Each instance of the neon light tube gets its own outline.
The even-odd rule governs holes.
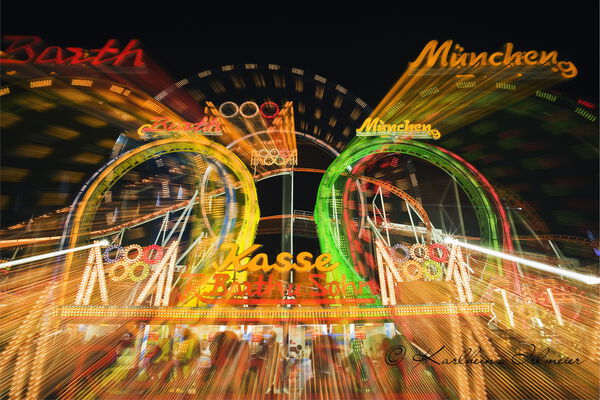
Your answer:
[[[516,262],[522,264],[544,271],[557,274],[589,284],[600,284],[600,277],[582,274],[577,272],[571,271],[548,265],[535,261],[526,259],[496,251],[482,247],[466,243],[460,242],[450,237],[446,237],[444,241],[447,244],[457,245],[466,248],[507,260]]]
[[[46,253],[38,255],[15,260],[0,264],[0,269],[22,264],[30,262],[36,261],[61,255],[75,252],[92,248],[98,246],[108,246],[109,244],[107,240],[103,240],[93,244],[81,246],[70,249],[63,250]]]

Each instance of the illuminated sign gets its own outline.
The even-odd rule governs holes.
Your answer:
[[[484,66],[498,67],[503,66],[517,66],[524,65],[529,66],[542,65],[549,65],[554,73],[559,71],[564,78],[574,78],[577,74],[577,69],[571,61],[558,61],[558,51],[538,51],[534,50],[513,52],[513,43],[506,43],[503,51],[494,52],[490,54],[487,52],[482,52],[478,54],[474,52],[464,52],[464,48],[457,43],[453,45],[453,40],[448,40],[439,45],[437,40],[431,40],[423,49],[415,61],[409,63],[409,68],[418,68],[422,66],[431,67],[438,66],[442,67],[457,68],[469,67],[474,68]]]
[[[181,275],[185,279],[190,279],[179,299],[186,302],[194,298],[208,304],[340,304],[374,303],[374,298],[355,298],[358,296],[379,293],[379,287],[374,280],[356,282],[347,280],[343,274],[341,281],[326,281],[327,275],[323,273],[308,274],[307,278],[311,285],[284,282],[276,275],[271,275],[265,280],[262,274],[258,274],[256,279],[243,282],[231,279],[231,275],[222,273],[210,274],[198,273]],[[214,261],[211,265],[218,273],[231,268],[235,271],[273,271],[286,272],[292,270],[299,272],[310,272],[313,268],[317,272],[328,272],[337,268],[340,263],[331,263],[331,255],[327,253],[322,254],[315,258],[308,252],[300,252],[295,257],[289,252],[278,253],[274,263],[270,264],[266,253],[259,253],[250,258],[262,245],[256,244],[239,252],[239,246],[233,242],[221,245],[222,261]],[[242,265],[242,259],[251,259]],[[363,292],[367,288],[371,293]],[[212,278],[213,282],[207,282]],[[339,297],[334,299],[329,297]]]
[[[148,137],[169,134],[200,134],[209,136],[218,135],[222,135],[221,126],[218,118],[211,118],[205,117],[200,121],[195,123],[187,122],[175,122],[168,119],[160,119],[154,120],[152,124],[144,124],[138,128],[138,134],[144,137]]]
[[[117,47],[113,47],[117,44],[117,39],[109,39],[102,48],[89,50],[77,47],[70,47],[62,48],[58,46],[51,46],[41,49],[42,39],[36,36],[5,35],[2,40],[10,42],[9,46],[2,53],[0,63],[5,64],[26,64],[24,63],[67,65],[88,65],[99,66],[104,65],[144,67],[143,50],[138,48],[139,40],[130,40],[126,46],[121,50]]]
[[[268,258],[267,254],[263,253],[256,254],[251,260],[244,264],[240,264],[242,260],[248,257],[263,245],[255,244],[248,248],[238,253],[238,245],[234,243],[224,243],[219,250],[227,252],[226,256],[220,263],[216,262],[212,262],[212,267],[218,271],[222,271],[232,266],[235,271],[247,270],[253,272],[261,270],[267,272],[273,269],[282,272],[286,272],[292,269],[298,272],[307,272],[314,268],[322,272],[326,272],[334,270],[340,263],[329,264],[331,261],[331,255],[327,253],[321,254],[313,261],[313,255],[308,252],[301,252],[296,257],[296,262],[292,263],[293,259],[293,255],[288,252],[278,253],[275,264],[269,264]]]
[[[431,128],[431,124],[411,124],[409,120],[405,120],[403,123],[397,124],[388,124],[384,121],[377,118],[367,118],[356,132],[356,136],[369,136],[392,135],[400,136],[403,138],[427,138],[431,137],[437,140],[441,135],[439,131]]]
[[[214,282],[207,285],[203,284],[210,276],[201,273],[199,274],[183,274],[182,278],[190,278],[199,283],[199,287],[193,284],[189,284],[179,298],[184,301],[188,301],[194,297],[205,303],[212,304],[295,304],[316,304],[375,303],[374,298],[355,298],[355,296],[367,295],[371,294],[375,295],[379,294],[379,285],[373,280],[356,282],[347,280],[343,274],[341,281],[332,281],[324,282],[327,274],[310,274],[306,276],[312,285],[308,286],[295,283],[282,282],[280,278],[271,274],[267,280],[260,274],[257,280],[243,282],[232,280],[228,274],[217,274],[213,276]],[[274,296],[279,298],[261,298]],[[333,299],[327,297],[343,297]],[[366,288],[370,293],[364,292]],[[247,297],[262,297],[260,298],[249,298]],[[290,299],[284,297],[295,297]],[[206,285],[208,290],[204,290]]]

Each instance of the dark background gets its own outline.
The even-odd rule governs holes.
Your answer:
[[[241,6],[232,2],[223,2],[216,6],[201,2],[172,2],[152,3],[120,2],[38,3],[23,1],[7,0],[2,3],[2,34],[40,35],[50,45],[98,48],[110,38],[117,38],[123,44],[134,38],[141,39],[144,50],[176,81],[206,68],[227,64],[248,63],[272,63],[303,68],[331,79],[346,87],[374,107],[429,40],[455,40],[468,51],[496,51],[506,42],[513,42],[516,50],[558,50],[560,60],[572,60],[578,68],[579,76],[555,88],[567,94],[598,103],[598,2],[519,2],[440,3],[425,2],[420,6],[397,2],[393,5],[364,2],[359,6],[348,2],[333,10],[324,2],[312,5],[304,2],[246,3]]]

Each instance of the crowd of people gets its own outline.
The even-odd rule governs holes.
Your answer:
[[[185,329],[179,340],[161,339],[146,348],[141,359],[136,356],[133,336],[129,333],[123,334],[114,347],[100,355],[96,349],[90,349],[88,359],[79,366],[72,376],[76,383],[69,385],[76,398],[102,398],[102,393],[127,393],[134,394],[183,393],[199,398],[232,397],[238,395],[243,398],[273,398],[288,394],[293,398],[307,398],[350,399],[359,394],[392,393],[401,393],[406,379],[402,365],[389,366],[385,364],[385,353],[391,347],[404,341],[399,335],[391,339],[380,334],[379,340],[371,340],[367,350],[363,340],[352,339],[347,350],[330,335],[313,336],[310,346],[283,346],[278,342],[276,333],[272,331],[265,335],[257,347],[242,339],[234,332],[228,330],[216,333],[210,342],[205,339],[201,340],[189,329]]]

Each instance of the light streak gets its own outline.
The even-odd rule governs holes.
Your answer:
[[[456,245],[507,260],[516,262],[522,264],[544,271],[556,274],[580,281],[590,285],[596,284],[600,284],[600,277],[582,274],[577,272],[563,269],[545,264],[535,261],[526,259],[512,255],[496,251],[475,245],[464,243],[450,237],[447,237],[444,242],[448,244]]]
[[[56,251],[33,256],[11,261],[4,263],[0,264],[0,269],[6,268],[31,262],[45,259],[57,256],[89,249],[98,246],[108,246],[109,244],[107,240],[103,240],[96,243],[88,245],[81,246],[69,249]]]

